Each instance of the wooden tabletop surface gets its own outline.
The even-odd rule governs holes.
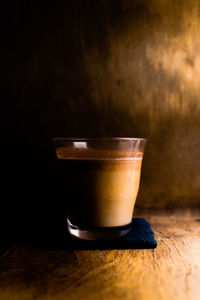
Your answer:
[[[149,216],[145,216],[150,223],[154,231],[159,246],[154,250],[68,250],[64,249],[60,250],[52,250],[26,244],[17,244],[11,247],[0,259],[0,300],[45,299],[65,299],[69,300],[82,299],[94,300],[97,299],[128,299],[149,300],[153,299],[166,300],[180,300],[200,300],[200,220],[198,216],[176,215],[171,216],[167,215],[157,215]]]

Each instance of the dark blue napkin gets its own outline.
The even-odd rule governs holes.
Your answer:
[[[157,242],[154,238],[154,234],[149,223],[145,219],[141,218],[133,218],[131,227],[131,231],[126,235],[122,237],[110,240],[97,240],[95,241],[81,240],[73,237],[69,234],[67,237],[67,246],[72,249],[153,249],[157,247]]]

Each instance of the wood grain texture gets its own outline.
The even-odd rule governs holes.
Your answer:
[[[146,217],[153,227],[158,243],[158,247],[154,250],[81,250],[77,251],[69,250],[51,250],[43,249],[38,246],[16,245],[7,252],[0,260],[0,299],[4,300],[11,299],[15,300],[32,299],[67,299],[71,300],[82,299],[130,299],[147,300],[156,299],[163,300],[168,299],[195,300],[200,299],[200,220],[195,216],[163,216],[156,215]]]

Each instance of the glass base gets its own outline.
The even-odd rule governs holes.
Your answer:
[[[67,219],[68,226],[68,230],[71,235],[76,237],[80,239],[89,240],[94,240],[109,239],[113,239],[121,237],[127,234],[131,229],[131,223],[128,224],[123,226],[113,227],[79,227],[74,225]]]

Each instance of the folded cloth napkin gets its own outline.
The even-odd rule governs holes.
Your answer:
[[[72,249],[153,249],[157,247],[157,242],[154,238],[154,234],[149,223],[145,219],[141,218],[133,218],[130,232],[124,236],[119,238],[108,240],[94,240],[96,241],[84,240],[78,239],[68,234],[67,239],[67,246]]]

